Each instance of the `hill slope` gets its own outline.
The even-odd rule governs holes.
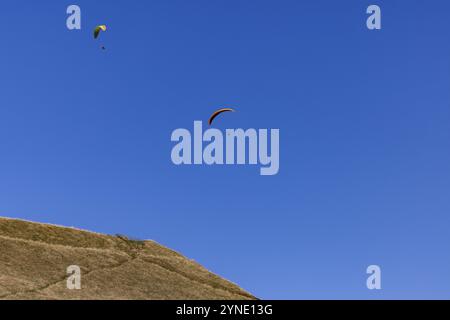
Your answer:
[[[75,229],[11,219],[0,218],[0,299],[254,299],[255,297],[244,291],[236,285],[213,274],[195,262],[152,241],[133,241],[125,237],[104,235]],[[81,290],[71,290],[67,289],[67,266],[76,265],[81,268]]]

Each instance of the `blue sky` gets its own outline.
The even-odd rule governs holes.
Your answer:
[[[151,239],[177,250],[263,299],[337,299],[450,298],[450,46],[447,15],[450,10],[449,1],[324,1],[159,0],[155,1],[29,1],[2,1],[0,11],[1,48],[0,53],[0,215],[71,226],[112,234],[119,233],[142,239]],[[280,128],[280,173],[275,176],[259,176],[259,166],[174,166],[171,161],[171,132],[178,127],[192,129],[194,119],[206,121],[213,110],[225,105],[235,107],[239,112],[219,118],[218,128]],[[382,8],[382,31],[369,31],[366,27],[366,7],[374,2]],[[366,287],[366,268],[373,263],[382,266],[382,291],[369,291]],[[77,3],[82,9],[82,31],[69,31],[66,27],[66,7]],[[104,23],[109,29],[98,42],[92,39],[92,27]]]

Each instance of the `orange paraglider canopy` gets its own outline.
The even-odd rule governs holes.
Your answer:
[[[235,112],[235,110],[231,108],[222,108],[214,112],[211,116],[208,121],[209,125],[211,125],[215,118],[219,115],[225,112]]]

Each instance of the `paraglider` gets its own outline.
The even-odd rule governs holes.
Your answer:
[[[101,32],[105,32],[107,29],[106,25],[100,25],[96,27],[95,27],[93,35],[94,35],[94,39],[97,39],[99,37],[100,33]],[[102,45],[101,48],[103,50],[107,49]]]
[[[231,108],[223,108],[214,112],[211,116],[208,121],[209,125],[211,125],[215,118],[222,113],[227,112],[235,112],[235,110]]]

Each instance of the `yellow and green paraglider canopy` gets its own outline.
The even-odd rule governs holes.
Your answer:
[[[95,26],[94,33],[94,39],[97,39],[100,33],[100,31],[106,32],[105,31],[107,30],[107,26],[105,25],[100,25],[96,27]]]

